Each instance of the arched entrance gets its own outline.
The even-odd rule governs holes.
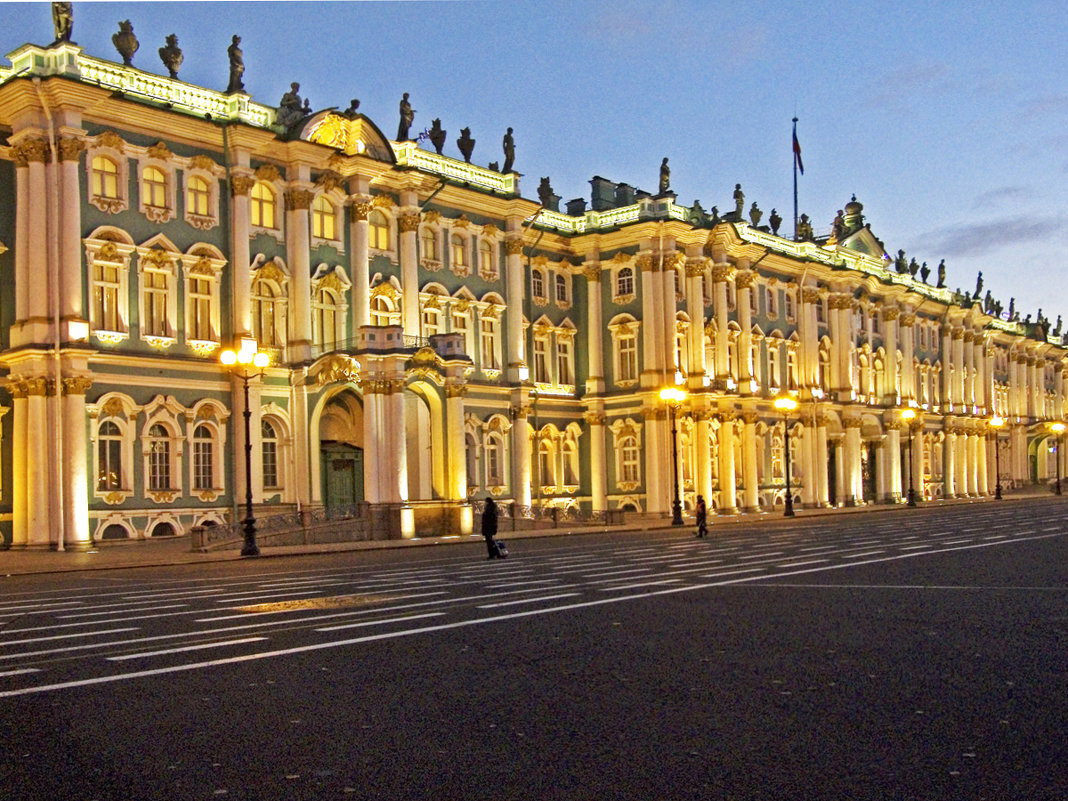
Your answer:
[[[319,423],[321,493],[324,505],[329,508],[348,506],[364,501],[364,469],[363,414],[362,406],[356,394],[350,390],[345,390],[330,399],[323,409]]]

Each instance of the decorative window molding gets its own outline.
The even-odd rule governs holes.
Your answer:
[[[157,395],[143,410],[146,419],[141,431],[143,483],[146,496],[155,503],[171,503],[182,494],[182,479],[181,464],[184,438],[177,421],[186,415],[187,410],[172,396]]]
[[[209,230],[219,225],[219,176],[216,172],[222,169],[208,156],[197,155],[190,160],[183,171],[184,220],[193,227],[199,230]]]
[[[90,329],[98,340],[106,344],[116,344],[125,340],[129,335],[129,285],[130,259],[136,248],[124,233],[97,229],[84,242],[88,275]]]
[[[103,212],[114,215],[129,208],[128,188],[129,184],[129,168],[127,158],[125,154],[126,144],[115,131],[105,131],[89,141],[85,161],[87,176],[88,202]]]
[[[336,197],[334,192],[324,192],[316,196],[312,202],[309,215],[310,219],[311,247],[317,247],[323,245],[331,246],[340,253],[343,253],[342,217],[341,210],[343,206],[344,198],[339,191]]]
[[[636,274],[635,267],[626,261],[620,262],[614,261],[615,265],[612,269],[612,302],[617,305],[626,305],[632,303],[636,297]]]
[[[177,339],[177,264],[181,254],[150,246],[140,246],[138,250],[139,327],[141,339],[158,348],[165,348],[175,343]]]
[[[485,281],[495,281],[499,278],[498,257],[498,246],[496,240],[486,237],[484,228],[483,236],[478,239],[478,275]],[[492,229],[496,231],[492,226],[485,226]]]
[[[618,491],[626,493],[635,491],[641,484],[642,424],[629,418],[616,420],[607,427],[613,436],[613,442],[616,484]]]
[[[318,268],[312,280],[312,307],[313,341],[320,352],[324,353],[335,350],[346,339],[345,334],[348,330],[347,320],[348,306],[345,299],[352,285],[341,265],[330,267],[323,262]]]
[[[250,292],[253,335],[260,347],[269,351],[285,349],[287,342],[288,291],[289,278],[284,266],[277,258],[264,263],[262,255],[257,255],[251,272]]]
[[[433,272],[440,271],[444,266],[441,255],[439,231],[433,225],[422,225],[419,229],[419,241],[420,263],[423,269]],[[434,213],[428,213],[428,219],[437,219],[430,216]]]
[[[387,255],[392,258],[396,257],[396,237],[395,222],[387,212],[376,208],[368,212],[368,248],[371,253],[378,253]]]
[[[219,404],[209,400],[200,402],[186,414],[186,437],[191,456],[189,463],[189,485],[193,494],[202,502],[214,502],[223,493],[225,486],[224,460],[226,437],[226,423],[230,413]]]
[[[144,151],[138,162],[139,211],[150,221],[159,224],[165,223],[176,217],[176,165],[172,154],[162,141]]]
[[[109,505],[120,505],[134,494],[133,456],[136,433],[134,424],[139,408],[129,396],[119,393],[106,393],[95,403],[86,405],[90,420],[90,435],[93,468],[92,483],[93,497]]]
[[[261,234],[267,234],[283,244],[285,240],[283,206],[284,188],[278,169],[272,165],[262,165],[255,172],[255,181],[249,193],[249,232],[251,237]]]
[[[449,265],[452,272],[459,277],[466,277],[471,274],[471,257],[469,253],[470,239],[465,235],[453,231],[449,236]]]
[[[219,250],[207,245],[195,245],[181,259],[183,272],[185,307],[184,329],[186,343],[199,355],[206,356],[214,352],[221,345],[221,278],[226,262]]]
[[[617,318],[607,326],[612,337],[613,345],[613,366],[614,384],[618,387],[624,388],[636,385],[639,379],[639,338],[641,323],[628,315]]]

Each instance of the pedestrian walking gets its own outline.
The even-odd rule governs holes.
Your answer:
[[[492,497],[487,497],[484,506],[482,517],[482,534],[485,539],[488,553],[487,559],[501,558],[495,537],[497,533],[499,511],[496,503]]]
[[[698,495],[696,501],[696,512],[697,538],[703,538],[707,536],[707,510],[705,501],[702,495]]]

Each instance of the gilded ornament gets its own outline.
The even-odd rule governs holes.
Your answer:
[[[165,143],[160,141],[146,150],[146,155],[151,158],[163,161],[169,160],[173,155]]]
[[[75,377],[64,378],[62,383],[64,395],[79,395],[84,396],[92,385],[92,378],[87,376],[73,376]]]
[[[916,314],[906,314],[908,313],[900,315],[899,324],[902,326],[908,326],[910,327],[914,325],[916,321]]]
[[[356,201],[351,204],[349,208],[350,212],[350,222],[367,221],[374,205],[368,201]]]
[[[231,193],[235,196],[247,196],[256,182],[255,177],[244,175],[232,175],[230,181]]]
[[[398,218],[399,229],[401,233],[408,233],[418,231],[420,223],[420,216],[417,212],[410,214],[401,214]]]
[[[734,268],[728,263],[715,263],[711,269],[711,278],[714,283],[721,283],[729,281],[733,274]]]
[[[459,218],[453,221],[453,226],[457,228],[466,229],[470,227],[471,223],[464,213]]]
[[[436,210],[429,210],[423,213],[423,219],[427,224],[434,225],[438,224],[440,221],[442,216],[440,212]]]
[[[901,312],[900,308],[896,307],[884,307],[882,310],[882,316],[885,321],[894,321],[899,319]]]
[[[110,148],[123,153],[126,143],[118,133],[112,130],[105,130],[94,139],[94,147]]]
[[[324,191],[332,191],[342,186],[344,179],[340,174],[332,170],[326,170],[321,173],[316,182],[316,185],[322,187]]]
[[[628,263],[632,257],[628,254],[622,251],[620,251],[615,254],[610,262],[616,265],[620,265],[624,263]]]
[[[604,425],[606,420],[606,416],[603,412],[591,411],[583,412],[583,418],[588,425]]]
[[[491,223],[488,223],[483,226],[482,231],[482,236],[489,238],[495,237],[499,233],[499,229]]]
[[[521,255],[523,251],[524,245],[522,238],[505,239],[505,246],[506,254],[510,256],[517,255]]]
[[[75,161],[79,160],[81,153],[85,150],[86,144],[83,139],[75,137],[64,137],[59,140],[58,146],[61,161]]]
[[[444,391],[446,399],[453,398],[462,398],[466,396],[468,389],[466,385],[460,384],[445,384]]]
[[[27,139],[20,142],[12,149],[15,155],[16,161],[16,166],[25,166],[31,163],[48,163],[50,160],[50,152],[45,141],[37,139]]]
[[[393,199],[388,195],[381,194],[379,195],[375,195],[372,200],[372,205],[376,208],[392,209],[395,205]]]
[[[116,397],[112,397],[105,402],[101,408],[101,415],[107,417],[125,417],[125,408],[121,400]]]
[[[264,264],[255,271],[255,278],[270,281],[282,285],[286,280],[286,275],[273,260]]]
[[[756,275],[754,272],[747,270],[739,270],[735,276],[735,285],[738,290],[748,289],[752,287],[756,279]]]
[[[214,160],[207,156],[202,154],[196,154],[190,161],[190,167],[193,169],[201,170],[213,173],[218,165]]]
[[[599,262],[592,262],[586,264],[583,268],[583,275],[589,282],[599,281],[601,277],[602,269]]]
[[[277,167],[272,164],[263,164],[255,170],[255,177],[259,180],[273,182],[281,180],[281,175]]]
[[[291,189],[285,192],[285,206],[287,210],[308,210],[314,198],[314,194],[312,191],[303,189]]]
[[[636,257],[636,265],[639,270],[643,272],[653,271],[655,267],[655,263],[651,254],[645,253]]]

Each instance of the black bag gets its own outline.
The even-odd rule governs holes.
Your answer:
[[[495,539],[494,542],[498,558],[507,558],[508,554],[508,550],[506,545],[503,541]]]

